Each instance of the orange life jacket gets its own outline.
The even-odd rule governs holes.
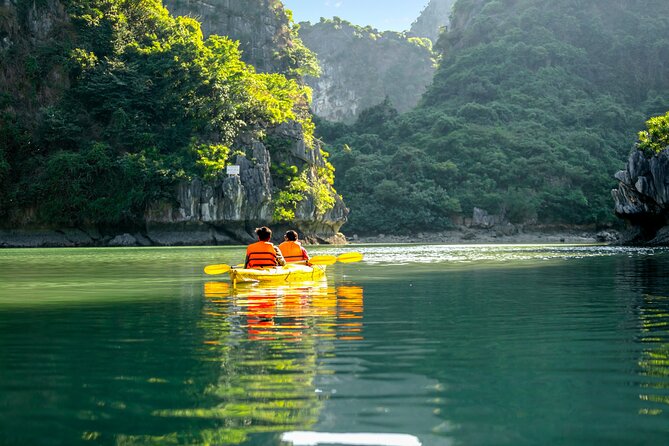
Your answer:
[[[307,259],[304,255],[301,245],[293,241],[283,241],[279,246],[280,250],[287,263],[293,262],[297,262],[302,261]]]
[[[247,246],[247,268],[259,268],[269,266],[278,266],[278,261],[274,245],[270,242],[260,241]]]

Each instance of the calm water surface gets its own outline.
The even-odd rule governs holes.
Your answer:
[[[330,266],[327,282],[288,288],[232,290],[224,277],[203,275],[203,265],[240,262],[244,248],[29,249],[0,251],[0,445],[280,445],[285,432],[376,433],[380,445],[388,438],[417,440],[423,445],[669,445],[669,250],[568,246],[404,246],[312,248],[312,254],[337,254],[353,248],[366,254],[364,263]],[[383,437],[379,434],[405,434],[412,437]]]

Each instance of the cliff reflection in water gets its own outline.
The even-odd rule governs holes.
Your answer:
[[[247,441],[252,434],[270,434],[309,428],[317,422],[324,402],[329,396],[316,389],[314,382],[316,375],[330,372],[319,369],[319,357],[334,355],[335,341],[350,341],[362,339],[363,289],[356,286],[329,287],[326,283],[317,286],[299,287],[231,289],[227,283],[209,282],[204,285],[205,304],[201,323],[205,333],[204,347],[210,360],[220,362],[220,376],[205,388],[203,408],[162,410],[154,415],[179,419],[200,419],[204,422],[203,429],[188,436],[193,440],[223,444],[239,444]],[[176,434],[181,441],[185,438],[180,434]]]

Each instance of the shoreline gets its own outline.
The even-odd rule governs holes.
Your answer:
[[[573,229],[569,230],[534,230],[506,234],[490,229],[461,228],[448,231],[443,231],[436,233],[417,233],[413,235],[389,235],[381,234],[373,236],[361,236],[353,235],[347,238],[349,244],[442,244],[465,245],[492,244],[576,244],[616,244],[620,239],[619,231],[611,230],[598,231]]]
[[[454,245],[503,244],[620,244],[621,234],[615,230],[596,231],[591,228],[528,228],[505,231],[495,228],[483,229],[462,226],[451,230],[434,233],[420,232],[409,235],[389,235],[384,234],[359,236],[355,234],[334,236],[332,246],[371,244],[449,244]],[[113,236],[103,236],[75,229],[62,231],[52,230],[0,230],[0,248],[114,247],[186,246],[221,246],[244,245],[244,243],[227,237],[214,237],[207,231],[166,231],[159,237],[148,238],[140,233],[123,233]],[[323,240],[304,237],[305,244],[315,246],[329,244],[318,242]]]

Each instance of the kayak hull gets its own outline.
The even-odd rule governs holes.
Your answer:
[[[233,268],[229,272],[233,285],[240,283],[258,283],[272,285],[279,285],[287,283],[315,281],[321,280],[325,278],[325,266],[321,266],[317,265],[311,266],[296,264],[289,264],[282,267],[277,267],[254,269]]]

